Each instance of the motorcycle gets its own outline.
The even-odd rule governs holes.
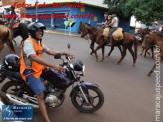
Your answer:
[[[70,94],[71,100],[74,107],[78,110],[82,112],[91,113],[96,111],[100,109],[102,106],[104,102],[104,96],[98,85],[91,82],[88,82],[80,80],[80,76],[84,76],[85,68],[81,60],[74,61],[70,56],[66,55],[65,56],[65,60],[62,58],[60,53],[58,53],[53,57],[56,59],[61,59],[64,63],[60,64],[65,70],[64,72],[60,73],[52,69],[48,69],[44,71],[43,72],[44,83],[46,86],[46,90],[44,91],[45,101],[46,106],[52,108],[56,108],[62,105],[64,101],[65,97],[65,93],[67,89],[71,86],[72,86],[72,90]],[[1,83],[7,78],[10,80],[3,85],[1,89],[1,94],[0,92],[1,99],[4,104],[10,105],[14,104],[19,105],[31,105],[35,108],[39,108],[38,102],[37,101],[37,97],[33,92],[31,89],[21,77],[20,73],[18,72],[13,72],[5,69],[3,65],[0,65],[0,83]]]

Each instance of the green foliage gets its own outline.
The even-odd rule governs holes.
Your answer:
[[[137,20],[142,22],[148,25],[152,24],[150,23],[156,20],[163,20],[163,0],[104,0],[104,3],[107,4],[108,4],[109,12],[110,13],[114,11],[118,12],[120,16],[120,17],[129,18],[133,15],[137,18]]]

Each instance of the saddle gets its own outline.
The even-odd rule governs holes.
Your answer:
[[[105,28],[103,32],[103,36],[106,37],[108,37],[110,29],[111,28]]]
[[[116,41],[124,39],[123,38],[123,29],[121,28],[119,28],[112,33],[113,39]],[[111,28],[105,28],[103,32],[103,37],[104,35],[105,40],[107,40],[109,35],[110,29]]]
[[[115,41],[122,40],[123,38],[123,29],[122,28],[118,28],[115,32],[113,32],[112,36]]]

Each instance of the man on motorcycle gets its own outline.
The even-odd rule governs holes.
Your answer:
[[[21,58],[20,63],[21,63],[20,68],[20,73],[22,77],[27,83],[31,88],[33,91],[37,96],[39,107],[43,117],[46,122],[50,122],[50,120],[47,113],[45,105],[44,96],[44,90],[46,89],[42,78],[39,76],[42,74],[42,70],[44,70],[45,66],[50,67],[59,72],[64,70],[63,67],[59,66],[57,66],[49,62],[42,58],[42,53],[44,53],[45,51],[46,54],[54,56],[57,52],[58,53],[57,51],[49,50],[42,42],[42,38],[44,33],[44,29],[46,29],[46,28],[42,23],[38,22],[34,22],[30,24],[29,23],[28,28],[29,32],[31,36],[31,37],[22,42],[21,54]],[[74,58],[74,56],[70,54],[63,52],[59,53],[62,55],[69,55]]]

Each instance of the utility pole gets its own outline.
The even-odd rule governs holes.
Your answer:
[[[36,22],[38,22],[38,17],[37,19],[38,11],[38,2],[37,4],[38,0],[36,0],[36,4],[37,2],[36,7]]]

